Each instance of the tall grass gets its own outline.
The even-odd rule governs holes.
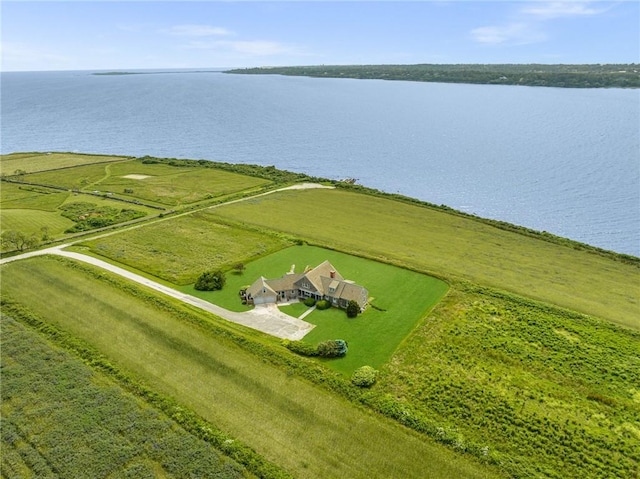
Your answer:
[[[46,478],[160,477],[175,478],[232,478],[248,477],[246,471],[204,442],[190,435],[166,416],[141,403],[100,374],[95,373],[65,352],[48,344],[32,331],[26,329],[11,318],[3,315],[1,319],[2,333],[2,401],[0,407],[2,414],[2,455],[0,473],[5,479]]]

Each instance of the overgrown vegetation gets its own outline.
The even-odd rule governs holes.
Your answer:
[[[0,474],[7,479],[41,478],[86,478],[123,477],[148,478],[160,476],[170,478],[239,478],[249,476],[240,466],[203,441],[185,431],[165,415],[137,401],[129,394],[66,353],[50,346],[33,332],[26,329],[8,316],[2,315],[2,365],[1,412],[2,458],[0,464]]]
[[[76,223],[74,226],[66,230],[65,233],[72,233],[104,227],[129,221],[147,215],[140,210],[128,209],[120,209],[105,205],[99,206],[93,203],[83,202],[72,202],[64,205],[60,207],[63,216],[70,219]]]
[[[505,453],[503,466],[517,477],[591,477],[595,478],[634,477],[640,469],[640,452],[637,447],[640,435],[637,419],[640,415],[640,368],[638,368],[640,333],[596,319],[481,288],[470,287],[454,290],[435,310],[428,321],[406,341],[392,362],[382,370],[379,387],[392,397],[398,398],[409,423],[444,421],[462,449],[468,440],[474,442],[491,437],[492,447]]]
[[[627,88],[640,88],[640,65],[636,64],[462,64],[417,64],[415,65],[331,65],[280,67],[264,67],[237,69],[230,70],[225,73],[246,74],[273,74],[316,77],[396,80],[430,82],[515,85],[579,88],[600,88],[604,87]]]

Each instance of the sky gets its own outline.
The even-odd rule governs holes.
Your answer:
[[[3,71],[163,69],[168,68],[217,68],[290,65],[352,64],[479,63],[640,63],[640,2],[636,0],[600,1],[567,0],[563,1],[475,1],[471,0],[397,1],[178,1],[33,1],[3,0],[1,4],[0,65]]]

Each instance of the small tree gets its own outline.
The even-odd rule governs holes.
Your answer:
[[[245,267],[244,263],[237,263],[233,268],[237,274],[241,274],[244,272],[245,268]]]
[[[376,382],[378,371],[370,366],[362,366],[354,371],[351,380],[353,384],[359,387],[370,387]]]
[[[347,306],[346,311],[347,317],[352,318],[356,318],[360,311],[360,308],[358,304],[355,300],[350,300]]]
[[[198,278],[194,286],[195,290],[206,291],[211,291],[223,289],[226,279],[223,272],[219,270],[205,272]]]

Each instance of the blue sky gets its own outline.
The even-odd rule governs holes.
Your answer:
[[[241,67],[272,65],[455,63],[640,63],[640,4],[637,0],[607,1],[487,1],[452,0],[395,2],[387,1],[284,1],[205,1],[183,2],[159,1],[92,1],[40,2],[3,0],[1,8],[2,71],[174,68]]]

